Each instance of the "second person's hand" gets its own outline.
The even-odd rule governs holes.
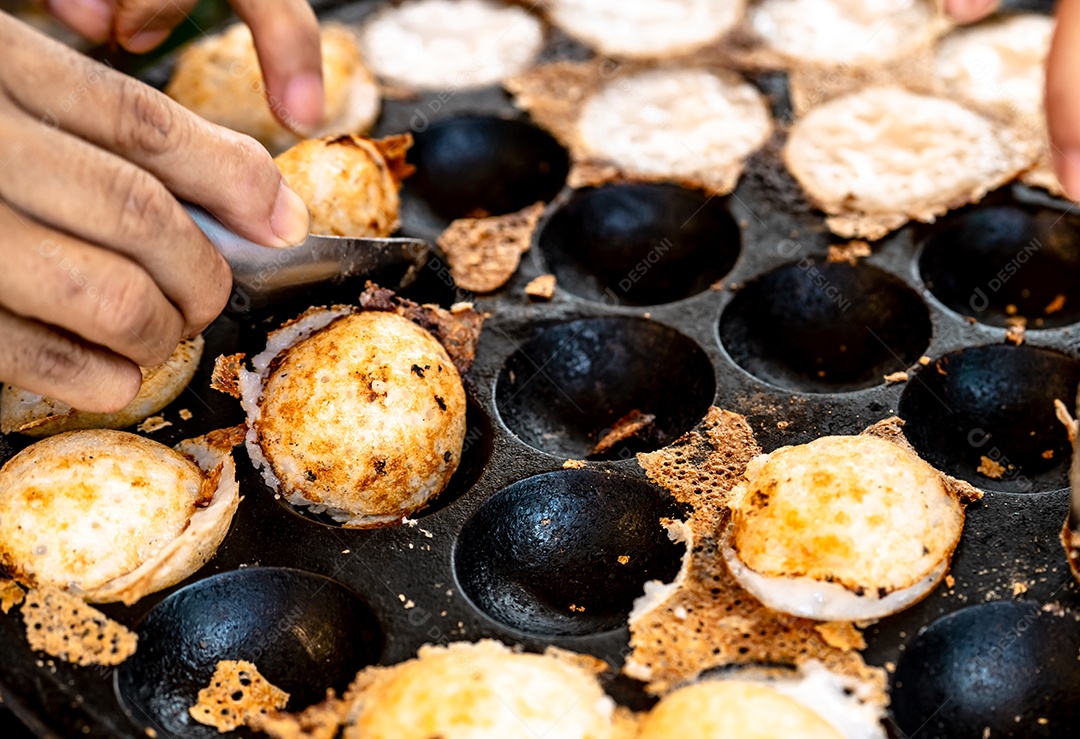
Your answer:
[[[286,128],[301,134],[320,125],[324,114],[324,98],[318,22],[307,0],[230,0],[230,4],[243,21],[251,28],[273,113]],[[52,14],[81,35],[99,43],[113,39],[128,51],[144,53],[160,45],[174,28],[182,22],[199,0],[46,0],[47,7]]]

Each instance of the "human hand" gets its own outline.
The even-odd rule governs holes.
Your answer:
[[[251,28],[269,98],[281,103],[271,106],[272,112],[285,127],[297,133],[318,127],[324,117],[324,96],[318,22],[307,0],[229,0],[239,17]],[[46,0],[47,7],[54,16],[80,34],[96,42],[113,39],[130,52],[144,53],[160,45],[194,7],[198,0]]]
[[[1068,198],[1075,201],[1080,200],[1080,87],[1076,83],[1076,77],[1080,72],[1080,4],[1075,0],[1059,0],[1057,7],[1057,21],[1047,61],[1044,105],[1052,161],[1055,172]],[[946,12],[960,23],[971,23],[986,17],[997,8],[998,0],[945,0]]]
[[[250,138],[207,123],[154,89],[94,62],[0,13],[0,194],[0,380],[89,411],[114,412],[129,403],[142,382],[138,366],[155,366],[168,358],[182,337],[199,333],[223,309],[232,287],[229,267],[172,195],[202,204],[235,231],[259,243],[282,246],[300,242],[308,232],[308,215],[302,201],[289,189],[269,154]]]

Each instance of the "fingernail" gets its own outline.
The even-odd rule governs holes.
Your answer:
[[[293,77],[286,85],[284,102],[288,115],[296,125],[292,127],[300,131],[317,129],[322,123],[324,118],[324,89],[322,77],[316,74],[302,74]]]
[[[148,30],[140,31],[134,35],[123,45],[129,51],[135,53],[145,53],[157,47],[167,39],[170,33],[170,30]]]
[[[1052,162],[1055,173],[1068,198],[1075,201],[1080,200],[1080,148],[1073,148],[1064,150],[1054,149],[1052,153]]]
[[[309,215],[308,210],[303,200],[282,181],[271,218],[271,228],[275,235],[282,241],[275,246],[293,246],[301,243],[307,238],[309,226]]]
[[[965,23],[976,21],[989,14],[997,6],[997,0],[946,0],[945,7],[947,14],[958,22]]]
[[[49,0],[46,4],[50,13],[85,37],[97,42],[105,41],[109,36],[115,9],[114,4],[108,0]]]

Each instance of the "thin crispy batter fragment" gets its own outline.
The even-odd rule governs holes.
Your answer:
[[[453,221],[438,239],[438,245],[446,252],[453,278],[459,287],[478,293],[493,292],[506,284],[517,270],[522,255],[529,250],[535,229],[544,208],[543,202],[537,202],[520,211],[506,215],[483,218],[464,218]]]
[[[55,588],[40,588],[28,591],[22,610],[29,645],[33,649],[81,666],[94,665],[113,666],[119,664],[136,651],[138,638],[136,634],[76,597]]]
[[[240,398],[239,374],[246,356],[243,352],[230,355],[221,355],[216,358],[210,384],[211,388],[235,397]]]
[[[196,704],[189,708],[190,716],[201,724],[215,727],[221,732],[227,732],[248,724],[255,716],[284,708],[288,701],[289,694],[273,685],[260,674],[253,663],[245,661],[220,660],[208,686],[200,690]]]

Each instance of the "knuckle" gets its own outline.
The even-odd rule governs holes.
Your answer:
[[[122,78],[119,83],[116,132],[118,149],[131,156],[158,156],[182,147],[185,129],[178,111],[163,94],[133,79]]]
[[[225,158],[230,176],[229,180],[230,188],[224,195],[229,209],[238,217],[251,217],[252,211],[269,213],[273,207],[282,177],[280,171],[269,152],[254,139],[245,135],[230,133],[225,140],[226,145]]]
[[[20,363],[24,366],[24,371],[43,384],[50,386],[64,386],[72,384],[88,371],[91,360],[91,354],[77,343],[63,339],[54,340],[33,341],[24,346]]]
[[[94,323],[102,334],[110,339],[110,343],[154,346],[161,343],[162,338],[168,338],[168,328],[164,326],[157,310],[157,289],[150,277],[135,265],[114,270],[110,275],[108,284],[101,299],[95,305]]]
[[[112,181],[117,201],[123,205],[118,209],[115,227],[116,237],[127,242],[139,242],[150,238],[161,230],[164,225],[173,221],[175,205],[172,198],[165,189],[154,177],[143,170],[133,167],[122,169]]]

